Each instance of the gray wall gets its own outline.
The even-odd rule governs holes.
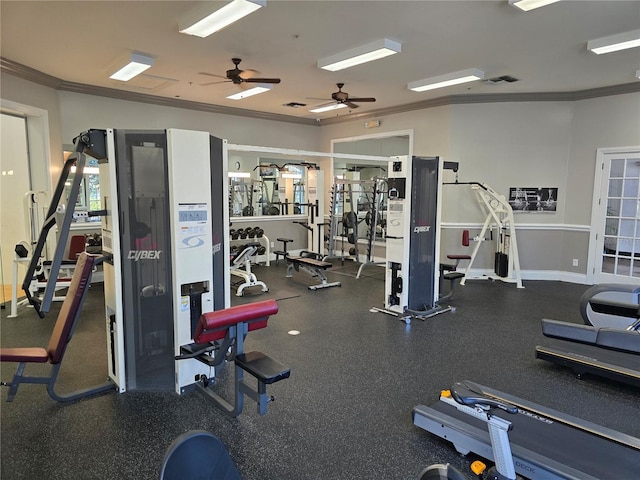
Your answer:
[[[578,282],[585,282],[588,254],[596,149],[605,147],[640,146],[640,93],[632,93],[578,101],[554,102],[518,102],[454,105],[394,115],[370,118],[381,122],[379,133],[408,129],[414,129],[414,155],[440,155],[446,159],[460,162],[460,181],[478,181],[486,183],[507,197],[510,187],[523,186],[559,187],[558,212],[551,214],[515,214],[522,269],[527,270],[524,278],[557,279]],[[463,187],[445,186],[443,194],[443,217],[442,254],[470,252],[460,245],[460,231],[469,227],[472,236],[480,231],[480,225],[484,219],[470,190]],[[371,134],[372,130],[365,130],[363,120],[323,127],[321,134],[325,148],[329,148],[331,139],[354,137]],[[491,269],[492,256],[486,251],[477,266]],[[445,180],[452,181],[454,176],[446,171]],[[577,258],[579,266],[574,268],[572,261]]]
[[[182,128],[207,131],[232,143],[326,151],[331,149],[331,140],[405,130],[414,131],[413,154],[425,156],[438,155],[461,163],[460,181],[484,181],[505,196],[511,186],[550,186],[559,188],[558,212],[551,214],[520,214],[516,216],[522,266],[538,278],[584,281],[588,252],[596,148],[640,145],[640,92],[572,102],[511,102],[444,106],[381,117],[372,117],[382,122],[378,130],[365,129],[363,120],[317,127],[192,111],[184,109],[144,104],[52,90],[2,73],[2,98],[45,109],[49,112],[49,135],[53,178],[57,178],[57,167],[62,164],[62,146],[83,129],[108,127],[123,128]],[[465,228],[478,229],[483,219],[471,193],[460,187],[446,187],[443,202],[443,253],[460,249],[460,229]],[[319,159],[321,166],[329,172],[329,160]],[[331,176],[325,175],[325,191],[329,191]],[[579,258],[579,267],[571,267],[572,258]],[[489,264],[492,255],[485,255]],[[448,172],[446,180],[453,180]]]

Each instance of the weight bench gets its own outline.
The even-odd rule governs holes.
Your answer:
[[[19,362],[18,368],[10,384],[3,381],[0,385],[9,387],[9,391],[7,401],[12,402],[21,383],[46,384],[49,395],[52,399],[61,402],[70,401],[109,390],[115,390],[115,385],[111,382],[77,391],[66,395],[60,395],[55,392],[55,384],[67,346],[75,330],[90,281],[93,268],[98,262],[98,256],[88,254],[84,252],[79,255],[68,290],[58,316],[47,348],[35,347],[0,348],[0,362]],[[51,364],[50,376],[26,376],[24,372],[27,364],[39,363],[43,364],[47,362]]]
[[[260,245],[259,243],[251,242],[253,243],[246,244],[241,252],[232,259],[230,269],[230,273],[244,279],[244,281],[237,286],[236,296],[242,296],[245,288],[259,286],[262,288],[262,292],[268,292],[268,288],[264,282],[258,280],[255,274],[251,270],[251,257],[255,255]]]
[[[323,288],[327,288],[337,286],[341,286],[341,282],[329,282],[323,271],[332,267],[332,264],[323,260],[319,255],[313,252],[306,251],[302,251],[299,257],[292,257],[288,255],[285,258],[288,264],[287,271],[287,278],[292,277],[292,270],[300,271],[301,269],[313,277],[317,277],[321,280],[320,284],[308,286],[310,290],[315,290]]]
[[[440,300],[450,299],[453,298],[455,281],[465,277],[464,273],[456,270],[461,260],[470,260],[472,256],[466,255],[456,255],[450,254],[446,257],[451,260],[455,260],[455,263],[451,264],[440,263],[440,292],[443,292],[442,285],[444,280],[449,281],[450,285],[448,294],[440,297]]]
[[[290,377],[290,369],[272,358],[258,351],[244,352],[244,342],[248,332],[266,327],[270,315],[278,313],[278,306],[275,300],[267,300],[203,314],[200,318],[193,337],[194,343],[182,346],[177,360],[194,358],[211,367],[216,367],[225,361],[234,362],[234,399],[229,402],[212,389],[216,379],[201,375],[196,378],[196,388],[213,400],[216,405],[229,415],[235,418],[242,412],[245,393],[257,403],[257,410],[260,415],[267,414],[267,403],[275,399],[266,395],[266,386]],[[257,378],[257,388],[245,382],[244,371]]]

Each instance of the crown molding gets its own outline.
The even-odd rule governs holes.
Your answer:
[[[316,126],[317,122],[313,119],[304,118],[238,108],[229,107],[167,97],[156,96],[152,95],[103,87],[71,82],[62,81],[58,90],[123,100],[192,110],[218,114],[230,115],[247,117],[257,119]]]
[[[66,81],[0,56],[0,70],[4,72],[35,83],[58,90],[123,100],[206,112],[210,113],[239,116],[257,119],[316,126],[323,126],[349,122],[360,119],[386,116],[443,106],[482,103],[576,101],[614,95],[640,92],[640,82],[636,82],[576,91],[558,92],[502,93],[456,95],[446,96],[380,109],[353,113],[321,119],[298,117],[204,103],[90,85]]]
[[[342,123],[360,119],[387,116],[416,110],[420,110],[442,106],[482,103],[517,102],[545,102],[576,101],[614,95],[640,92],[640,81],[625,84],[575,91],[563,92],[502,93],[456,95],[440,97],[419,102],[359,113],[355,113],[320,120],[320,126],[325,125]]]

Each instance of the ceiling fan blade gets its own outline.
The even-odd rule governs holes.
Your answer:
[[[218,74],[213,74],[205,72],[198,72],[198,74],[202,75],[211,76],[213,77],[227,79],[227,77],[226,76],[216,75]]]
[[[351,96],[348,100],[351,102],[375,102],[376,100],[376,99],[372,97],[358,98],[351,98]]]
[[[346,104],[350,108],[354,109],[360,107],[357,104],[353,103],[349,100],[342,103]]]
[[[264,83],[279,84],[282,80],[278,78],[249,78],[247,79],[243,79],[244,82],[255,83]]]
[[[203,84],[200,84],[200,86],[207,86],[230,82],[230,80],[221,80],[223,81],[211,82]]]

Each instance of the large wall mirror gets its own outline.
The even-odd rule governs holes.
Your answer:
[[[356,239],[366,239],[370,231],[375,231],[375,240],[384,240],[385,234],[386,191],[385,186],[387,175],[388,162],[380,160],[362,160],[333,158],[333,182],[332,191],[335,197],[331,203],[335,216],[349,216],[355,220],[346,223],[354,225],[355,231],[348,230],[354,234]],[[332,153],[389,157],[393,156],[412,155],[413,149],[413,130],[408,130],[332,140]],[[376,229],[370,230],[372,211],[376,212]]]
[[[229,215],[233,218],[241,218],[248,217],[306,215],[308,210],[307,171],[317,168],[316,160],[302,156],[295,158],[286,155],[270,154],[261,155],[254,152],[230,151],[228,155],[229,197]]]

